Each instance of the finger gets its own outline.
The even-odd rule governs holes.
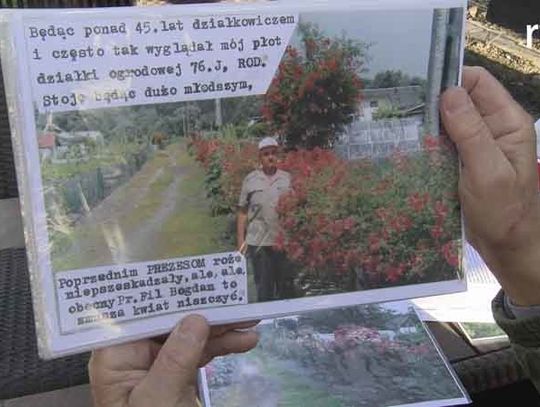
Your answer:
[[[95,377],[95,381],[102,381],[108,377],[107,372],[118,372],[130,370],[144,370],[149,369],[159,349],[159,345],[150,340],[140,340],[134,342],[102,348],[93,351],[89,363],[89,372],[92,377]]]
[[[464,88],[454,88],[446,91],[441,98],[441,117],[446,131],[457,147],[464,166],[474,183],[488,179],[502,171],[513,171],[509,162],[496,143],[490,130]]]
[[[130,391],[145,377],[147,371],[150,367],[160,346],[150,340],[142,340],[126,344],[109,347],[93,351],[88,366],[92,395],[95,407],[105,407],[123,404],[128,399]]]
[[[223,335],[209,340],[206,346],[203,358],[202,358],[200,366],[203,366],[215,357],[222,356],[230,354],[247,352],[257,345],[259,337],[257,332],[253,331],[246,331],[242,332],[238,331],[230,331]]]
[[[211,338],[222,335],[227,332],[233,330],[242,329],[246,329],[251,328],[258,324],[261,321],[245,321],[247,322],[242,322],[223,325],[217,326],[212,327],[210,336]]]
[[[165,400],[176,400],[186,389],[195,384],[197,369],[208,339],[210,328],[206,320],[198,315],[187,315],[175,329],[162,347],[143,384],[146,392]]]
[[[487,126],[495,138],[518,131],[523,126],[524,118],[528,115],[525,111],[514,99],[501,83],[485,69],[481,67],[464,67],[463,74],[463,86],[469,94],[472,101],[485,121]]]

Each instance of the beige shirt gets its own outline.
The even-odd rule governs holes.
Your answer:
[[[277,204],[280,196],[289,190],[290,186],[290,173],[278,169],[273,176],[268,176],[261,170],[254,170],[246,176],[243,182],[239,200],[239,207],[248,209],[248,221],[246,237],[246,244],[256,246],[270,246],[274,245],[279,231],[278,215],[276,209]]]

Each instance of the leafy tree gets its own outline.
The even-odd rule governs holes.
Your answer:
[[[367,45],[345,37],[335,38],[325,37],[316,25],[304,24],[299,27],[303,49],[288,48],[268,91],[261,112],[270,129],[282,138],[289,149],[300,148],[331,147],[339,133],[343,131],[345,125],[351,122],[361,96],[361,81],[359,75],[362,71],[366,57]]]
[[[368,88],[386,88],[406,86],[410,86],[415,85],[424,86],[426,81],[418,76],[411,77],[399,70],[386,70],[377,73],[373,79],[368,83]]]
[[[233,124],[245,122],[246,124],[251,120],[255,119],[259,116],[262,103],[261,97],[255,96],[246,96],[248,97],[231,98],[223,99],[222,104],[223,118],[224,124]]]
[[[408,83],[409,79],[402,71],[396,70],[388,70],[377,73],[374,78],[370,85],[373,88],[387,88],[403,86]]]
[[[408,84],[409,85],[413,86],[414,85],[422,86],[425,87],[427,81],[421,77],[415,76],[411,78]]]

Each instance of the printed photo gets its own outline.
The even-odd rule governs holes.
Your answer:
[[[403,302],[380,305],[357,306],[332,310],[311,312],[289,317],[263,321],[257,328],[261,338],[258,346],[249,353],[218,358],[201,370],[201,393],[204,397],[205,407],[261,406],[268,407],[307,405],[317,407],[352,407],[363,406],[376,407],[406,405],[444,406],[467,404],[467,397],[412,308]]]
[[[479,344],[490,342],[503,341],[508,340],[506,333],[495,323],[483,323],[463,322],[458,324],[465,336],[470,343],[474,345]]]
[[[458,164],[455,149],[439,131],[437,95],[445,88],[456,84],[460,68],[463,8],[437,9],[303,13],[265,95],[172,103],[37,114],[36,124],[51,263],[56,272],[239,250],[248,260],[248,303],[340,293],[460,279],[461,228],[457,191]]]

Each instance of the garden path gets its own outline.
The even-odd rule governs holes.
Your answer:
[[[224,226],[224,220],[211,217],[203,185],[204,173],[188,153],[184,142],[170,144],[165,150],[160,150],[126,183],[115,190],[74,227],[71,237],[72,243],[67,251],[53,259],[57,269],[62,270],[111,264],[161,259],[216,251],[223,248],[218,239]]]

